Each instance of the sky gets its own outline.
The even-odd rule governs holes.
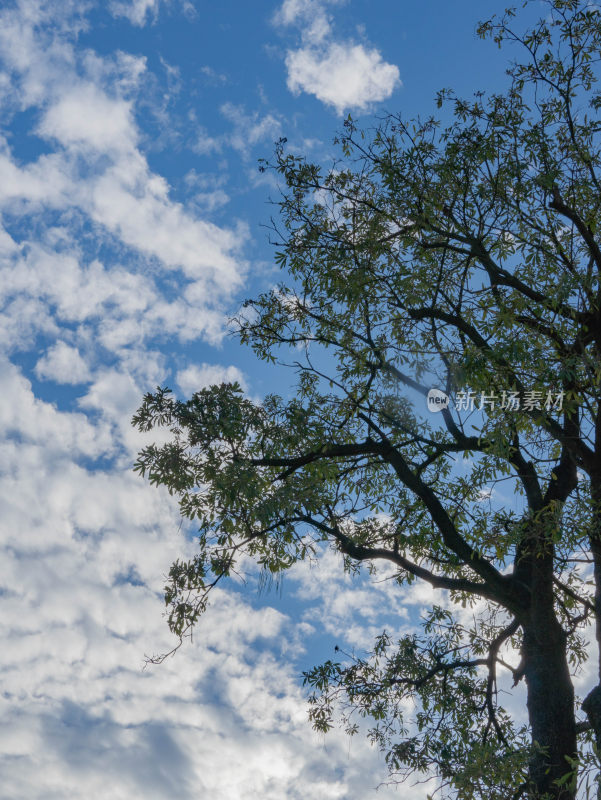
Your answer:
[[[160,666],[145,666],[145,657],[172,649],[161,592],[171,562],[194,552],[171,499],[132,473],[136,453],[148,440],[129,425],[145,391],[167,384],[181,397],[220,380],[238,380],[253,397],[282,390],[283,375],[260,364],[228,334],[227,321],[243,300],[278,282],[267,228],[278,193],[272,175],[259,172],[256,159],[271,156],[275,140],[284,135],[292,148],[324,163],[336,155],[332,140],[348,112],[366,127],[387,110],[409,116],[433,113],[435,91],[450,85],[460,94],[503,85],[504,61],[495,46],[474,36],[477,21],[503,8],[496,0],[450,3],[446,0],[222,0],[218,3],[199,0],[5,0],[0,6],[0,493],[2,505],[0,520],[0,800],[209,798],[216,800],[425,798],[427,786],[379,787],[387,774],[381,757],[359,736],[350,741],[340,731],[321,737],[310,729],[300,673],[333,654],[334,644],[361,651],[382,628],[403,633],[437,595],[417,584],[403,594],[386,582],[352,581],[331,552],[316,567],[296,566],[277,591],[259,591],[254,573],[217,591],[192,640]]]

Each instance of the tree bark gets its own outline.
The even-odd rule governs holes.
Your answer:
[[[594,598],[595,614],[595,630],[598,649],[599,665],[598,663],[599,684],[593,688],[582,703],[582,710],[586,713],[594,733],[597,747],[601,750],[601,472],[595,471],[590,474],[591,487],[592,521],[590,539],[590,545],[594,566],[595,594]],[[601,444],[601,413],[597,419],[597,444]],[[598,785],[597,797],[601,798],[601,781]]]
[[[527,688],[527,702],[532,740],[535,749],[530,764],[530,798],[546,796],[555,800],[572,800],[575,796],[575,780],[566,780],[566,776],[573,769],[577,756],[576,726],[574,702],[574,691],[567,659],[567,636],[555,614],[553,594],[553,553],[549,551],[534,553],[530,556],[531,582],[532,591],[530,606],[523,624],[523,656],[524,672]]]
[[[525,627],[523,643],[525,676],[527,687],[527,703],[533,743],[536,749],[531,760],[530,775],[532,786],[531,795],[536,798],[546,794],[555,800],[573,800],[575,795],[571,780],[559,787],[557,781],[565,777],[577,755],[574,692],[569,672],[566,654],[566,635],[555,618],[545,626],[535,625]]]

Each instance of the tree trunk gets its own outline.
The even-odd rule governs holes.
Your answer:
[[[523,648],[528,710],[533,744],[536,748],[530,764],[531,796],[536,797],[546,794],[557,800],[574,800],[573,782],[569,780],[562,785],[557,784],[558,779],[565,779],[566,773],[570,772],[577,754],[574,700],[574,692],[566,657],[566,636],[554,614],[545,625],[529,625],[524,628]]]
[[[567,636],[557,618],[554,607],[553,583],[554,555],[545,521],[541,519],[541,525],[530,540],[529,551],[521,566],[527,571],[530,590],[529,606],[522,620],[523,635],[522,650],[524,672],[527,688],[527,703],[532,741],[534,749],[530,764],[530,783],[528,795],[532,798],[550,797],[554,800],[573,800],[575,793],[575,780],[565,778],[573,769],[577,755],[574,691],[567,660]]]
[[[595,735],[597,747],[601,749],[601,538],[599,531],[595,529],[590,538],[591,551],[593,556],[594,564],[595,592],[594,602],[595,610],[596,635],[599,657],[599,674],[600,682],[587,696],[582,704],[582,710],[586,713]]]
[[[597,747],[601,750],[601,474],[597,471],[590,474],[591,487],[592,521],[590,539],[590,546],[594,564],[595,594],[594,598],[595,616],[595,630],[598,649],[598,671],[600,682],[597,686],[593,688],[582,703],[582,710],[586,713],[594,733]],[[597,443],[601,438],[601,415],[597,417]],[[601,781],[598,785],[597,797],[601,798]]]
[[[577,755],[576,727],[573,686],[567,660],[567,636],[557,618],[554,607],[553,581],[554,555],[545,521],[541,519],[541,524],[530,540],[528,547],[529,551],[521,565],[531,591],[529,606],[522,620],[523,637],[522,646],[522,661],[527,690],[527,703],[533,748],[530,764],[530,783],[528,795],[532,800],[547,796],[556,800],[574,800],[576,780],[565,779],[574,768]]]

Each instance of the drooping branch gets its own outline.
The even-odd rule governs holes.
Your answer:
[[[488,655],[485,660],[488,670],[485,702],[489,717],[489,721],[493,726],[500,740],[508,750],[510,746],[502,730],[498,720],[494,705],[493,694],[496,684],[496,666],[498,658],[498,652],[503,643],[517,632],[519,628],[519,621],[515,618],[511,623],[502,630],[493,641],[490,646]]]

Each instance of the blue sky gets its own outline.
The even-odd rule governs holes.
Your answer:
[[[408,116],[433,113],[435,90],[450,85],[460,93],[503,85],[504,54],[474,36],[477,20],[503,8],[503,3],[399,0],[220,0],[118,0],[107,2],[21,0],[3,3],[0,12],[0,391],[1,598],[0,800],[210,798],[215,800],[400,797],[390,786],[372,791],[386,777],[382,760],[364,741],[333,733],[325,740],[310,731],[299,673],[330,654],[335,643],[361,649],[383,628],[405,630],[434,596],[430,588],[415,586],[402,595],[387,583],[352,582],[331,552],[312,570],[305,564],[286,577],[282,592],[258,593],[251,566],[248,581],[219,590],[193,641],[160,667],[142,669],[145,655],[167,651],[173,644],[162,615],[163,577],[172,561],[191,552],[173,502],[132,474],[134,456],[145,441],[128,422],[145,391],[166,383],[183,396],[220,379],[239,379],[252,397],[286,389],[284,376],[259,364],[226,333],[226,321],[244,299],[278,281],[266,229],[278,187],[256,167],[281,135],[298,151],[327,162],[336,152],[330,141],[348,111],[366,126],[387,109]],[[402,787],[402,797],[424,798],[426,786]]]

